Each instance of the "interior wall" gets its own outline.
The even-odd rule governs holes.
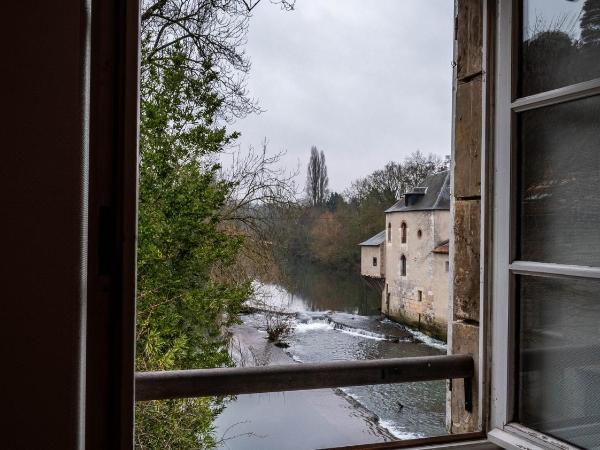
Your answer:
[[[83,432],[84,347],[86,294],[86,245],[87,103],[89,22],[89,3],[83,0],[63,0],[59,2],[8,2],[3,5],[3,22],[2,105],[4,110],[2,128],[2,161],[0,165],[0,191],[3,199],[2,206],[1,310],[0,343],[2,359],[2,407],[3,411],[1,447],[9,449],[67,449],[82,448]]]

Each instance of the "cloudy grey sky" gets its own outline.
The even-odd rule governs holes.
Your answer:
[[[442,155],[450,154],[453,0],[297,0],[295,11],[285,12],[266,2],[256,9],[250,24],[247,51],[253,65],[247,82],[250,94],[257,99],[265,112],[239,121],[233,126],[243,134],[239,142],[243,149],[249,146],[259,147],[264,137],[268,139],[270,152],[287,151],[282,163],[290,170],[300,166],[299,186],[303,187],[310,146],[315,145],[326,154],[331,190],[342,191],[355,179],[366,175],[392,160],[399,161],[417,149]]]

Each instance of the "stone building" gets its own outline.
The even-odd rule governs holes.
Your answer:
[[[361,275],[370,281],[377,279],[382,280],[382,312],[391,318],[423,330],[434,336],[446,339],[448,320],[449,270],[448,245],[449,241],[450,177],[449,170],[428,177],[422,187],[417,187],[403,195],[398,202],[385,211],[386,221],[386,229],[361,244]]]
[[[386,231],[384,230],[360,244],[361,248],[361,274],[365,277],[376,279],[385,279],[385,239]]]

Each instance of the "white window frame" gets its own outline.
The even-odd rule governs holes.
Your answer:
[[[600,78],[516,99],[514,54],[517,44],[516,33],[519,23],[516,9],[521,3],[516,0],[496,0],[495,47],[496,62],[493,80],[494,88],[494,103],[493,120],[490,124],[493,132],[493,183],[492,242],[490,260],[492,266],[490,347],[492,355],[489,359],[490,389],[488,435],[489,440],[505,448],[520,449],[575,449],[575,447],[559,440],[511,421],[515,416],[516,397],[515,352],[517,331],[514,282],[516,275],[530,274],[589,279],[600,279],[600,268],[522,261],[516,261],[516,241],[515,232],[517,225],[514,212],[518,193],[514,189],[517,168],[515,164],[516,142],[516,114],[522,112],[600,94]],[[491,51],[487,45],[486,51]]]

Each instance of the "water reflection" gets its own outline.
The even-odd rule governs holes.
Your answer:
[[[296,392],[239,396],[216,420],[217,433],[236,438],[225,441],[228,449],[272,449],[289,448],[300,449],[380,442],[445,434],[445,381],[420,383],[409,383]],[[288,289],[268,287],[275,305],[285,305],[288,310],[294,312],[295,333],[288,339],[289,347],[284,349],[276,347],[266,341],[261,311],[241,317],[244,323],[232,329],[237,345],[234,358],[244,364],[288,364],[292,362],[313,362],[358,359],[371,359],[434,355],[445,353],[444,344],[429,339],[430,346],[418,340],[426,338],[400,325],[380,320],[378,309],[380,300],[379,293],[363,283],[358,276],[322,272],[313,266],[286,267]]]
[[[374,315],[380,312],[381,294],[363,281],[358,273],[350,272],[336,272],[308,263],[295,262],[286,264],[281,266],[282,277],[280,284],[294,297],[299,297],[304,309],[311,311],[339,311],[363,315]]]

